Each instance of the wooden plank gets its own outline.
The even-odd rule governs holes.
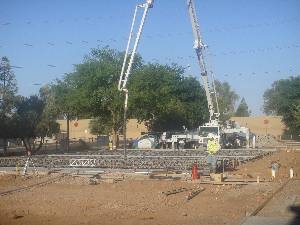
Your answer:
[[[191,189],[183,188],[177,188],[179,189],[174,189],[169,191],[163,192],[161,193],[163,194],[167,195],[166,196],[179,193],[182,192],[190,190]]]
[[[187,197],[187,201],[191,200],[193,198],[206,189],[201,187],[195,190],[192,190]]]
[[[245,183],[250,182],[248,183],[253,182],[257,182],[257,179],[251,179],[235,178],[227,178],[223,181],[226,182],[247,182]],[[268,182],[264,179],[260,179],[259,182]]]
[[[198,183],[202,184],[206,184],[219,185],[246,185],[249,183],[247,182],[222,182],[206,181],[202,181]]]

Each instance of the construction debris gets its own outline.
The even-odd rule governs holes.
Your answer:
[[[175,194],[180,193],[187,191],[190,191],[188,195],[187,197],[186,195],[186,199],[189,200],[193,198],[201,192],[205,190],[205,188],[201,187],[194,188],[190,188],[180,187],[182,188],[178,188],[164,192],[161,193],[167,196]]]
[[[213,173],[210,174],[210,179],[213,181],[217,182],[221,182],[225,179],[223,179],[223,174],[221,173],[219,174]]]
[[[162,171],[158,172],[152,172],[149,176],[150,179],[167,180],[179,180],[187,176],[185,175],[187,174],[182,174],[182,172],[180,171]]]
[[[193,198],[206,189],[202,187],[200,187],[196,189],[191,191],[187,197],[187,201],[191,200]]]
[[[94,178],[92,178],[89,180],[89,184],[92,185],[97,185],[98,184],[98,180]]]
[[[223,182],[207,181],[201,181],[200,184],[204,184],[219,185],[248,185],[248,182]]]
[[[265,147],[272,147],[280,145],[280,143],[276,138],[275,136],[271,135],[267,134],[269,135],[257,135],[256,140],[257,144],[256,144],[258,148]]]
[[[161,193],[167,196],[174,194],[181,193],[182,192],[192,190],[190,189],[189,189],[181,187],[181,188],[171,190],[166,192],[163,192]]]
[[[125,179],[125,175],[123,174],[117,173],[113,174],[115,173],[109,173],[107,174],[102,174],[100,178],[99,179],[100,181],[108,183],[116,183],[122,181],[126,180]]]

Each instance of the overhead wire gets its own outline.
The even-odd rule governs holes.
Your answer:
[[[267,21],[259,23],[255,23],[242,25],[233,25],[221,27],[217,26],[204,31],[201,33],[216,32],[230,32],[234,30],[251,29],[266,27],[276,26],[291,23],[298,23],[300,18],[292,17],[291,18],[279,19],[280,20]],[[215,53],[208,53],[207,56],[209,56],[211,61],[212,56],[214,57],[222,55],[230,55],[253,54],[258,54],[273,51],[282,51],[280,50],[299,48],[300,44],[298,43],[293,43],[288,45],[282,46],[276,46],[261,48],[249,49],[223,50],[219,52]],[[144,38],[152,39],[155,38],[172,38],[175,36],[180,36],[191,35],[191,32],[178,32],[176,33],[165,33],[146,34]],[[108,17],[98,16],[96,17],[91,17],[78,18],[71,19],[74,21],[84,21],[114,19],[110,16]],[[185,57],[181,56],[170,57],[165,57],[165,60],[170,61],[168,62],[179,60],[186,60],[195,59],[195,56],[189,55]],[[96,42],[106,45],[108,43],[110,44],[118,42],[115,38],[109,38],[109,37],[105,40],[97,39]],[[13,23],[8,21],[0,24],[0,28],[6,26],[13,25]],[[95,42],[91,40],[82,40],[81,43],[87,44]],[[46,42],[47,46],[55,46],[55,42],[51,41]],[[53,21],[47,19],[42,21],[44,24],[53,23]],[[33,47],[34,45],[30,43],[24,43],[23,46],[28,47]],[[61,24],[65,22],[65,19],[57,19],[56,22]],[[23,22],[28,25],[33,25],[33,22],[29,20]],[[72,45],[76,42],[68,41],[63,42],[68,45]],[[48,63],[47,67],[55,67],[57,66]],[[258,72],[251,72],[247,74],[255,75],[259,73]],[[262,72],[267,75],[273,73],[269,71]],[[152,61],[159,62],[159,60],[153,57]],[[122,36],[121,40],[127,40],[127,37]],[[238,76],[243,76],[244,73],[237,73]],[[227,73],[222,75],[225,76],[231,76]],[[23,67],[15,66],[14,68],[25,68]],[[1,47],[5,46],[2,43],[0,46]],[[293,69],[289,69],[290,73]],[[34,23],[37,23],[36,20]]]

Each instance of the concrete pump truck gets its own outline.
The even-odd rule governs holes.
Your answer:
[[[219,109],[213,74],[208,73],[205,62],[204,55],[205,46],[202,41],[199,25],[197,19],[194,2],[193,0],[187,0],[187,7],[194,37],[194,43],[193,47],[195,50],[198,63],[200,68],[200,72],[206,96],[209,114],[209,121],[198,128],[196,132],[182,132],[180,133],[164,132],[160,139],[160,143],[164,143],[164,146],[168,146],[174,149],[175,146],[184,148],[186,145],[190,148],[197,148],[201,146],[207,147],[208,152],[212,154],[216,153],[221,147],[221,128],[219,124]],[[155,0],[146,0],[145,3],[136,5],[132,21],[128,40],[122,67],[118,85],[118,90],[124,93],[125,97],[124,106],[124,131],[123,129],[125,143],[124,146],[124,154],[126,157],[126,117],[128,106],[128,100],[129,92],[127,88],[127,82],[131,72],[135,56],[142,33],[146,18],[149,11],[153,6]],[[150,148],[157,147],[154,140],[153,136],[145,136],[140,139],[140,148]],[[143,11],[136,34],[134,36],[134,31],[137,18],[137,14],[139,10]]]

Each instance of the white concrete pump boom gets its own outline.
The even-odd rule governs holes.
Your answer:
[[[119,91],[123,91],[125,95],[124,109],[126,110],[127,108],[128,96],[128,91],[126,86],[127,84],[128,78],[131,72],[132,66],[137,49],[145,21],[148,11],[148,9],[153,7],[153,0],[147,0],[146,3],[137,5],[135,8],[134,14],[131,26],[129,37],[127,44],[125,55],[119,80],[118,87]],[[132,38],[134,34],[133,32],[136,19],[136,16],[139,9],[143,8],[144,10],[139,27],[135,40],[132,51],[130,53],[130,50]],[[128,61],[128,57],[130,56],[129,63]],[[126,67],[127,64],[127,69]]]
[[[145,4],[140,4],[136,5],[132,22],[129,36],[126,49],[123,63],[119,80],[118,86],[118,90],[124,92],[125,96],[124,105],[124,123],[123,128],[124,142],[124,156],[126,159],[126,126],[127,118],[128,98],[128,94],[127,83],[129,75],[130,75],[132,66],[137,49],[142,32],[145,21],[148,11],[148,9],[153,7],[153,1],[155,0],[146,0]],[[137,13],[139,9],[144,9],[140,24],[137,33],[134,44],[132,50],[131,52],[130,49],[132,42],[132,38],[134,34],[134,28],[137,15]],[[130,55],[129,61],[128,63],[128,58]]]
[[[212,91],[209,85],[208,73],[206,67],[204,59],[203,51],[205,47],[202,42],[200,32],[199,26],[195,10],[194,1],[192,0],[187,0],[187,2],[188,10],[191,22],[193,33],[195,39],[193,48],[195,49],[200,68],[202,81],[203,81],[207,99],[209,114],[210,116],[209,123],[213,123],[217,124],[218,122],[219,113],[218,104],[214,83],[214,79],[212,79],[212,86],[213,90]],[[213,102],[213,101],[215,101],[215,106]]]

